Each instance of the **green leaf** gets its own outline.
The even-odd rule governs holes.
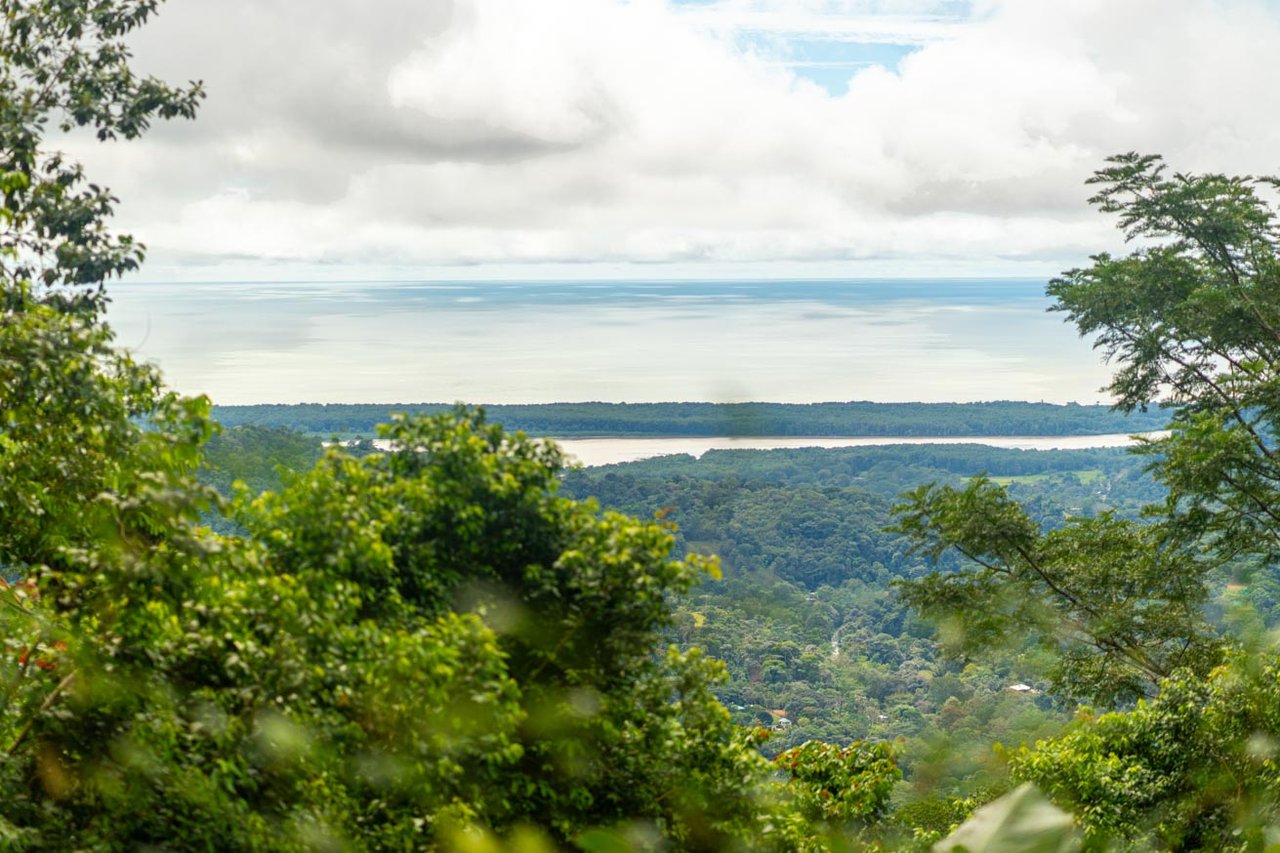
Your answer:
[[[1080,849],[1082,840],[1070,815],[1053,805],[1029,782],[980,808],[953,833],[933,846],[934,853],[1066,853]]]

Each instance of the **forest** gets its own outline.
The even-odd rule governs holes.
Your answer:
[[[623,436],[632,437],[727,436],[750,437],[805,436],[1061,436],[1151,432],[1162,429],[1169,418],[1158,406],[1121,414],[1106,406],[995,401],[978,403],[890,403],[858,402],[798,404],[768,403],[556,403],[529,405],[485,405],[486,411],[510,430],[558,438]],[[452,408],[445,404],[318,404],[215,406],[214,417],[225,426],[277,426],[328,437],[373,437],[377,426],[394,413],[441,414]]]
[[[185,396],[117,344],[103,314],[111,281],[138,268],[144,249],[109,226],[116,199],[48,139],[76,127],[106,142],[136,139],[155,121],[194,118],[205,92],[134,73],[126,38],[154,14],[157,2],[37,2],[5,5],[0,90],[0,642],[0,847],[15,850],[801,850],[1266,850],[1280,839],[1280,657],[1275,646],[1280,548],[1280,258],[1272,179],[1169,172],[1158,156],[1119,154],[1092,177],[1093,204],[1131,239],[1127,255],[1098,254],[1047,284],[1056,308],[1110,358],[1117,414],[1159,409],[1165,432],[1123,451],[1037,452],[935,447],[714,453],[593,469],[573,469],[554,442],[532,437],[478,408],[392,415],[376,432],[388,448],[324,446],[316,436],[265,424],[219,425],[207,398]]]
[[[561,488],[567,496],[643,518],[661,517],[673,534],[676,554],[699,553],[717,556],[722,576],[704,582],[677,601],[669,638],[684,648],[698,647],[727,665],[728,680],[715,691],[741,725],[790,723],[761,747],[767,756],[812,739],[836,742],[909,738],[936,745],[949,738],[956,763],[945,782],[933,781],[927,791],[960,794],[984,781],[977,755],[994,740],[1014,741],[1066,721],[1066,706],[1045,695],[1035,649],[1023,648],[976,663],[949,658],[933,639],[933,629],[895,596],[894,582],[930,572],[928,561],[912,553],[909,539],[889,531],[897,495],[924,482],[960,484],[981,471],[1000,482],[1047,528],[1060,527],[1067,516],[1113,512],[1130,518],[1163,494],[1138,459],[1122,450],[1026,451],[970,446],[927,445],[840,449],[712,451],[701,459],[682,456],[566,471]],[[282,478],[311,467],[322,454],[321,443],[290,430],[244,427],[226,429],[207,446],[203,479],[229,494],[234,478],[252,493],[281,488]],[[1001,705],[1012,707],[1023,728],[1002,733],[991,719]],[[1268,586],[1255,584],[1247,593],[1257,609],[1275,608]],[[907,796],[916,749],[909,749],[900,764],[908,774],[897,795]],[[1009,684],[1035,684],[1037,700],[1007,692]],[[952,699],[944,723],[938,712]],[[963,745],[950,733],[966,732]]]
[[[877,827],[881,844],[925,847],[975,804],[1009,788],[1009,773],[992,744],[1017,746],[1053,736],[1071,725],[1077,705],[1052,683],[1052,651],[1028,639],[959,656],[938,641],[935,625],[901,599],[899,584],[938,570],[955,572],[963,563],[953,552],[934,562],[913,551],[911,538],[890,529],[899,496],[924,482],[959,488],[979,473],[1002,487],[1043,530],[1063,530],[1072,518],[1108,516],[1134,520],[1169,495],[1144,457],[1122,449],[1043,451],[999,449],[975,445],[907,445],[838,449],[712,451],[700,458],[677,456],[567,471],[561,476],[564,495],[642,518],[660,518],[674,536],[676,554],[716,554],[721,572],[673,601],[673,620],[665,636],[683,650],[699,649],[725,664],[726,679],[713,691],[740,727],[765,726],[772,735],[758,747],[768,758],[813,741],[896,743],[901,777],[887,797],[888,817]],[[226,429],[208,444],[203,479],[227,490],[233,476],[250,492],[280,488],[291,471],[304,470],[322,455],[322,442],[286,428],[242,427]],[[1244,634],[1280,621],[1280,578],[1231,563],[1209,576],[1205,611],[1217,632]]]

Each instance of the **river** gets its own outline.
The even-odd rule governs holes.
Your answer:
[[[1062,450],[1131,446],[1135,437],[1126,433],[1084,436],[985,436],[963,437],[903,437],[883,436],[859,437],[705,437],[556,439],[558,443],[576,463],[591,467],[634,461],[662,456],[682,454],[699,457],[711,450],[759,450],[813,448],[838,448],[899,445],[974,444],[1002,448],[1033,450]],[[386,448],[389,442],[377,439],[376,445]],[[1149,433],[1153,438],[1165,433]]]

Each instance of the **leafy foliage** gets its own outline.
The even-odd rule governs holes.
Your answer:
[[[1272,648],[1262,655],[1236,653],[1206,681],[1183,672],[1165,682],[1159,696],[1129,712],[1082,716],[1069,733],[1031,748],[1022,747],[1010,756],[1014,776],[1033,781],[1073,814],[1097,844],[1103,841],[1173,849],[1260,850],[1270,830],[1280,818],[1276,756],[1280,721],[1280,670]]]
[[[843,747],[811,741],[780,754],[774,760],[776,765],[788,771],[790,778],[787,784],[798,806],[810,820],[840,825],[872,823],[887,811],[889,796],[900,775],[893,746],[884,742],[874,744],[855,742]]]
[[[62,2],[58,0],[0,0],[0,56],[6,73],[0,76],[0,187],[4,200],[0,215],[0,275],[7,281],[2,293],[6,305],[14,308],[39,298],[64,309],[95,310],[101,306],[103,281],[138,267],[143,248],[126,236],[113,236],[105,226],[116,200],[105,187],[86,182],[82,167],[45,146],[51,123],[62,132],[88,127],[100,140],[131,139],[141,135],[155,118],[193,117],[203,92],[198,84],[176,89],[152,77],[138,77],[129,66],[128,34],[146,22],[159,6],[159,0],[96,0],[92,2]]]
[[[691,584],[703,563],[671,560],[666,531],[555,496],[558,452],[463,415],[399,422],[387,431],[411,450],[356,459],[334,452],[280,493],[240,504],[238,517],[256,539],[216,538],[194,527],[200,489],[175,467],[159,492],[145,488],[160,472],[121,471],[142,481],[137,495],[101,493],[81,517],[111,519],[118,537],[93,523],[73,549],[59,524],[24,518],[50,545],[44,564],[20,541],[2,555],[11,566],[18,555],[34,583],[18,588],[3,617],[22,654],[1,734],[11,746],[4,783],[13,830],[34,846],[72,837],[91,844],[159,843],[178,834],[196,844],[308,850],[320,842],[392,848],[473,822],[501,830],[534,820],[562,841],[589,827],[646,820],[659,833],[692,848],[722,848],[736,838],[767,843],[772,794],[765,763],[711,692],[722,670],[694,652],[655,654],[660,630],[669,621],[668,593]],[[141,446],[183,443],[153,422]],[[191,429],[183,447],[192,451],[203,437]]]
[[[1270,645],[1248,645],[1250,633],[1214,642],[1202,616],[1211,566],[1228,566],[1242,592],[1253,582],[1265,590],[1274,582],[1280,514],[1276,392],[1280,350],[1280,283],[1274,179],[1166,173],[1160,158],[1130,154],[1114,158],[1091,182],[1102,187],[1093,200],[1140,246],[1124,258],[1103,254],[1049,284],[1058,306],[1118,364],[1111,388],[1122,410],[1142,409],[1161,396],[1172,410],[1170,434],[1141,448],[1168,496],[1145,513],[1156,521],[1140,528],[1105,516],[1044,533],[989,481],[976,481],[968,489],[928,488],[913,493],[901,510],[900,527],[933,554],[954,546],[973,561],[960,571],[914,582],[906,594],[917,604],[951,619],[964,641],[987,646],[1014,626],[1035,630],[1061,647],[1058,685],[1108,703],[1145,694],[1133,710],[1096,717],[1087,712],[1068,734],[1010,754],[1013,776],[1033,781],[1075,816],[1093,844],[1178,849],[1261,849],[1274,838],[1277,816],[1274,775],[1276,652]],[[1225,663],[1210,670],[1218,643],[1227,647]]]
[[[1081,848],[1080,840],[1071,816],[1055,806],[1031,785],[1024,785],[977,810],[963,825],[932,848],[939,853],[960,853],[980,850],[989,853],[1067,853]]]
[[[313,471],[242,509],[241,521],[264,545],[275,571],[299,578],[307,587],[339,579],[360,592],[357,617],[387,627],[407,617],[428,618],[457,609],[479,613],[497,633],[506,671],[519,687],[524,717],[517,739],[522,760],[504,770],[504,806],[487,816],[492,823],[536,815],[564,839],[585,827],[648,817],[674,837],[708,844],[749,798],[723,796],[721,769],[740,781],[761,768],[710,691],[721,670],[695,653],[654,655],[655,642],[670,619],[669,594],[687,590],[701,571],[715,565],[699,558],[670,560],[671,538],[663,529],[555,495],[560,456],[554,446],[507,434],[474,412],[453,416],[396,420],[382,434],[406,450],[356,459],[332,450]]]
[[[970,561],[958,571],[925,575],[904,585],[905,601],[943,623],[944,640],[961,653],[1009,643],[1011,634],[1029,631],[1053,648],[1058,659],[1049,676],[1056,694],[1111,704],[1153,694],[1160,680],[1182,667],[1204,674],[1217,658],[1213,633],[1201,610],[1207,597],[1206,567],[1168,538],[1158,525],[1144,525],[1105,514],[1092,518],[1071,518],[1063,528],[1044,533],[1003,490],[985,478],[976,478],[965,488],[923,486],[908,494],[898,509],[896,530],[912,538],[917,548],[936,561],[948,548],[957,550]]]
[[[1125,258],[1097,255],[1090,267],[1072,270],[1048,285],[1057,306],[1119,366],[1110,388],[1122,409],[1134,410],[1163,394],[1173,409],[1170,437],[1149,444],[1157,477],[1169,487],[1165,513],[1185,538],[1211,546],[1224,555],[1248,554],[1267,562],[1279,555],[1280,467],[1276,455],[1280,350],[1280,259],[1277,255],[1277,210],[1265,193],[1275,187],[1275,179],[1167,173],[1159,157],[1131,154],[1117,157],[1091,180],[1102,187],[1092,200],[1105,212],[1116,213],[1127,238],[1144,244]]]

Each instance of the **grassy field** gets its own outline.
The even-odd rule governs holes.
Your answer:
[[[1028,475],[1006,476],[997,476],[989,478],[994,482],[1005,487],[1015,483],[1032,484],[1043,484],[1052,480],[1067,477],[1073,477],[1079,480],[1082,484],[1087,485],[1094,483],[1103,476],[1103,471],[1099,469],[1084,469],[1076,471],[1060,472],[1054,472]]]

